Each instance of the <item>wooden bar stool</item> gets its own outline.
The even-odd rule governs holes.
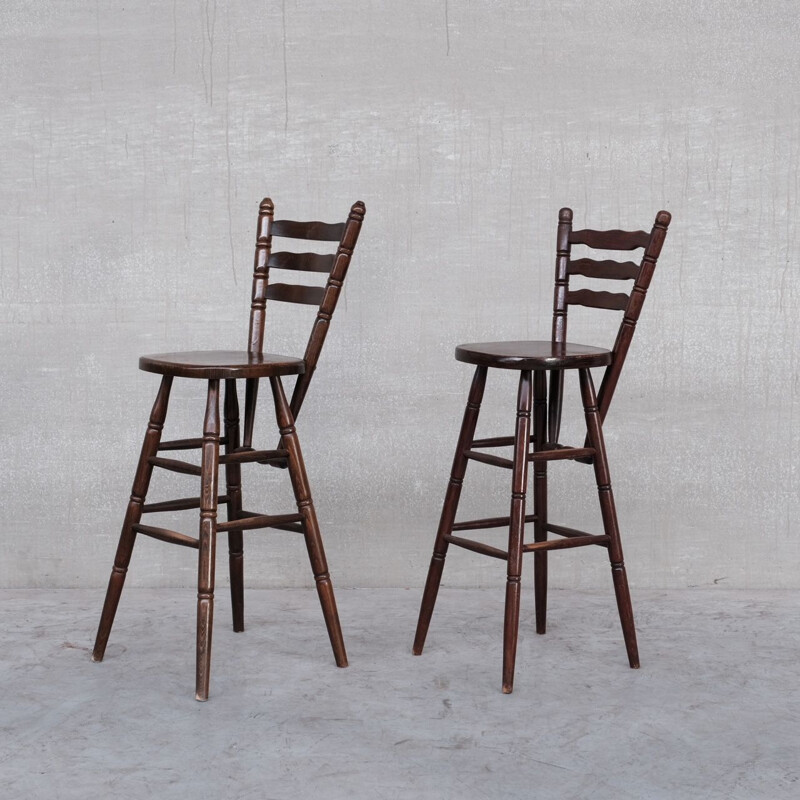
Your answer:
[[[353,204],[346,222],[336,224],[274,220],[273,201],[264,198],[259,207],[248,346],[246,351],[183,352],[143,356],[138,363],[141,370],[163,375],[147,428],[109,582],[93,652],[93,661],[102,661],[129,565],[137,534],[199,550],[198,569],[196,699],[208,699],[213,615],[216,533],[227,532],[234,631],[244,631],[243,556],[243,530],[266,528],[299,532],[304,536],[336,664],[345,668],[347,659],[328,568],[294,422],[308,390],[353,253],[365,213],[363,202]],[[266,300],[316,305],[318,310],[303,359],[263,352]],[[297,513],[274,515],[245,511],[242,506],[241,464],[256,463],[288,468],[297,506]],[[207,401],[202,438],[160,441],[174,377],[207,380]],[[145,504],[152,473],[155,467],[200,478],[200,496]],[[259,450],[252,446],[259,379],[268,377],[274,402],[279,440],[277,449]],[[195,538],[172,530],[141,524],[142,514],[200,508],[199,538]],[[339,243],[335,253],[272,252],[272,237]],[[270,268],[328,274],[325,286],[305,286],[268,282]],[[168,451],[201,450],[201,466],[158,454]],[[244,431],[241,439],[236,379],[245,379]],[[221,380],[225,381],[224,436],[220,436],[219,394]],[[290,403],[286,399],[282,382],[284,375],[297,375]],[[218,495],[218,466],[225,465],[225,495]],[[217,522],[217,504],[226,503],[227,521]]]
[[[456,360],[476,365],[448,485],[422,601],[413,649],[415,656],[423,651],[449,544],[507,561],[502,688],[504,693],[512,692],[519,621],[522,554],[534,552],[534,591],[537,634],[546,632],[547,563],[548,551],[596,544],[608,549],[616,598],[630,666],[639,668],[635,629],[602,429],[671,218],[665,210],[658,213],[651,232],[572,230],[573,210],[564,207],[559,214],[552,340],[462,344],[455,349]],[[599,536],[549,522],[547,510],[547,462],[567,458],[594,466],[604,532]],[[455,522],[455,518],[468,461],[473,460],[512,471],[510,516]],[[474,437],[489,367],[520,371],[515,435],[475,440]],[[613,351],[566,342],[567,311],[570,304],[624,312]],[[587,432],[583,447],[570,447],[558,443],[565,370],[577,370]],[[645,249],[641,262],[571,258],[572,245],[584,245],[592,249],[622,251]],[[569,276],[634,281],[631,294],[569,288]],[[507,550],[457,535],[464,531],[507,527],[509,531]],[[525,514],[529,463],[533,463],[534,514]],[[590,369],[606,367],[597,397]],[[513,458],[504,458],[483,450],[513,445]],[[533,522],[533,543],[524,543],[524,524]],[[549,532],[562,538],[548,540]]]

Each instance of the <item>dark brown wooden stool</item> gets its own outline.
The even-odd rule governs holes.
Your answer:
[[[547,553],[551,550],[598,545],[608,549],[617,603],[630,666],[639,667],[635,630],[602,428],[671,219],[667,211],[659,211],[651,232],[572,230],[573,211],[566,207],[559,212],[553,325],[551,341],[518,341],[459,345],[455,352],[456,360],[476,365],[446,494],[420,611],[413,651],[416,656],[423,651],[449,544],[507,561],[502,689],[506,694],[512,692],[519,619],[522,554],[534,552],[534,591],[537,634],[546,632]],[[593,465],[598,490],[604,533],[598,536],[549,522],[547,511],[547,462],[565,458]],[[455,522],[464,476],[470,459],[512,471],[511,516]],[[520,371],[515,435],[476,440],[474,436],[489,367]],[[568,305],[623,311],[622,322],[612,351],[566,342]],[[569,447],[558,443],[565,371],[577,369],[587,431],[583,447]],[[630,294],[568,288],[571,274],[592,278],[635,281]],[[644,248],[641,263],[570,257],[573,244],[595,249],[627,251]],[[509,526],[508,550],[454,535],[463,531],[499,528]],[[525,515],[528,464],[533,463],[534,514]],[[481,451],[485,449],[513,445],[512,459]],[[606,367],[597,397],[590,368]],[[533,523],[533,543],[524,543],[524,524]],[[563,538],[547,540],[549,532]]]
[[[364,203],[354,203],[346,222],[336,224],[274,220],[273,201],[264,198],[259,208],[248,347],[246,351],[184,352],[142,356],[139,369],[163,375],[146,432],[104,604],[93,652],[95,662],[103,659],[137,534],[199,550],[198,573],[196,699],[208,699],[214,594],[216,533],[228,532],[233,630],[244,631],[243,560],[243,530],[267,528],[303,533],[337,666],[346,667],[347,659],[328,568],[294,422],[308,390],[353,253],[365,213]],[[263,353],[266,300],[316,305],[318,310],[303,359]],[[249,512],[242,509],[241,464],[253,462],[288,468],[297,504],[297,513],[276,515]],[[175,377],[207,380],[208,388],[203,437],[161,442],[172,381]],[[200,477],[200,496],[145,504],[153,467]],[[270,379],[280,439],[276,450],[256,450],[252,445],[257,398],[260,378]],[[140,523],[143,514],[200,508],[199,538]],[[271,252],[273,237],[339,243],[335,253]],[[325,286],[305,286],[268,282],[270,268],[328,274]],[[200,449],[201,465],[161,456],[162,452]],[[245,379],[245,419],[241,442],[236,379]],[[225,380],[224,437],[220,438],[219,381]],[[283,375],[297,375],[290,403],[286,398],[282,382]],[[218,496],[218,466],[225,465],[226,494]],[[217,522],[217,503],[226,503],[227,521]]]

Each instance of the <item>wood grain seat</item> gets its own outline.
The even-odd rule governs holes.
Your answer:
[[[549,340],[522,340],[463,344],[456,347],[455,356],[457,361],[482,366],[507,369],[524,370],[575,369],[605,366],[611,364],[612,354],[610,350],[578,344],[553,342]]]
[[[513,341],[461,344],[455,350],[455,359],[475,366],[421,603],[412,653],[422,654],[450,545],[507,562],[506,600],[504,622],[502,692],[512,692],[519,622],[523,554],[533,553],[536,633],[545,634],[549,552],[597,545],[608,552],[620,620],[630,667],[639,667],[637,640],[602,429],[671,219],[669,212],[660,210],[650,231],[572,229],[573,210],[562,208],[558,221],[552,333],[550,341]],[[548,509],[548,461],[570,461],[593,465],[604,532],[596,535],[550,521]],[[511,471],[511,501],[508,515],[455,521],[467,467],[470,462]],[[490,367],[520,372],[514,435],[474,437]],[[567,316],[569,305],[623,312],[613,350],[567,342]],[[586,430],[583,445],[571,446],[559,443],[565,374],[576,370]],[[628,293],[582,288],[570,289],[570,276],[633,283]],[[599,250],[622,251],[645,250],[640,261],[571,256],[573,246]],[[498,528],[507,530],[506,548],[460,535],[462,531],[483,532]],[[533,473],[533,513],[526,513],[529,472]],[[599,392],[595,392],[591,368],[604,368]],[[512,447],[512,458],[497,454],[497,448]],[[528,522],[533,525],[533,542],[524,540]]]
[[[281,355],[266,353],[251,353],[247,351],[187,351],[180,352],[146,355],[139,358],[139,369],[148,372],[178,377],[204,379],[251,379],[283,375],[302,374],[305,370],[305,363],[302,359]]]
[[[244,632],[244,565],[243,532],[259,530],[290,532],[303,536],[336,666],[347,667],[347,657],[327,561],[295,424],[322,351],[359,236],[366,209],[360,200],[352,205],[345,222],[332,223],[275,219],[273,200],[264,197],[259,206],[255,248],[247,349],[158,353],[140,357],[139,368],[162,376],[147,426],[103,606],[92,655],[95,662],[103,660],[137,536],[142,536],[198,551],[195,699],[207,700],[209,692],[217,535],[227,536],[233,631]],[[302,359],[263,352],[268,301],[318,307]],[[242,496],[242,466],[246,464],[288,469],[297,511],[287,514],[246,511]],[[206,407],[201,436],[161,440],[175,378],[203,379],[207,382]],[[192,496],[145,502],[155,468],[191,477],[198,483]],[[275,426],[268,430],[270,449],[253,447],[260,379],[268,380],[275,412]],[[142,515],[192,510],[199,510],[199,532],[197,537],[156,525],[141,524]],[[270,282],[271,271],[311,273],[321,285]],[[314,242],[315,247],[333,252],[296,252],[297,240]],[[245,382],[244,418],[241,425],[237,379]],[[201,465],[172,456],[199,449]],[[288,250],[273,251],[273,240],[294,239]],[[282,378],[295,380],[288,401]],[[217,509],[224,504],[227,520],[217,522]],[[220,467],[224,468],[224,491],[218,490]]]

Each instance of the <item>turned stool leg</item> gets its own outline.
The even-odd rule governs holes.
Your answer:
[[[233,621],[233,631],[240,632],[244,630],[243,536],[242,531],[230,531],[228,535],[229,554],[230,585]],[[240,445],[239,431],[239,408],[236,384],[236,380],[228,379],[225,383],[224,415],[225,421],[226,453],[233,453]],[[237,520],[242,508],[241,485],[241,465],[235,462],[226,464],[225,468],[227,503],[227,521]]]
[[[208,393],[203,432],[201,470],[201,495],[199,535],[197,622],[196,699],[202,701],[208,700],[213,620],[217,506],[220,422],[219,413],[219,379],[208,380]]]
[[[601,424],[592,377],[589,369],[581,369],[579,373],[581,393],[584,406],[589,443],[596,451],[593,461],[605,534],[609,536],[609,555],[615,592],[622,629],[630,665],[633,669],[639,667],[639,659],[631,601],[624,562],[619,530]]]
[[[448,543],[444,537],[451,534],[456,515],[468,460],[464,454],[471,446],[476,428],[486,381],[487,368],[478,366],[474,375],[466,406],[438,528],[432,557],[421,604],[415,638],[412,651],[414,655],[420,655],[423,649],[439,588],[448,547]]]
[[[547,540],[547,522],[548,518],[547,501],[547,462],[543,460],[534,463],[533,469],[534,519],[534,542],[542,542]],[[537,634],[545,634],[546,628],[548,573],[548,552],[538,550],[534,555],[534,585],[536,628]],[[547,399],[546,394],[547,386],[546,373],[542,371],[535,371],[533,381],[534,403],[534,429],[535,449],[542,449],[547,440]]]
[[[283,448],[288,451],[287,461],[298,510],[302,516],[306,544],[329,637],[337,666],[346,667],[348,663],[334,595],[324,550],[293,417],[279,377],[271,377],[270,382],[274,398],[277,419]]]
[[[502,692],[512,693],[519,623],[521,578],[522,566],[529,447],[531,424],[532,387],[530,371],[522,371],[520,375],[512,473],[512,494],[510,518],[504,633]]]
[[[148,459],[157,455],[167,410],[172,380],[172,376],[164,376],[152,409],[144,439],[129,501],[108,586],[92,656],[93,660],[98,662],[102,661],[115,616],[135,542],[136,534],[132,527],[140,522],[144,503],[152,474],[153,468]]]

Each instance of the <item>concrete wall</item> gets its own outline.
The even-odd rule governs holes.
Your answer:
[[[139,353],[244,345],[255,214],[260,197],[271,194],[281,216],[337,220],[357,198],[368,206],[362,241],[299,428],[336,584],[418,586],[424,577],[471,372],[451,356],[457,342],[548,335],[557,208],[573,205],[579,227],[647,227],[662,206],[675,218],[606,431],[631,577],[638,586],[800,586],[798,367],[800,336],[796,209],[799,176],[798,19],[792,0],[494,2],[390,2],[145,0],[4,0],[0,7],[0,258],[3,464],[0,586],[99,586],[105,583],[157,377],[136,371]],[[304,548],[292,534],[249,533],[247,580],[263,587],[309,583]],[[555,465],[552,516],[575,526],[598,524],[590,470],[579,465]],[[137,548],[130,580],[151,585],[191,584],[196,577],[193,553],[148,540]],[[464,513],[506,513],[508,474],[475,464],[468,475]],[[556,585],[608,586],[603,553],[583,551],[553,555]],[[202,385],[182,380],[176,385],[168,436],[197,435],[203,411]],[[489,387],[482,430],[495,435],[512,430],[515,376],[499,375]],[[247,507],[275,510],[290,505],[283,472],[249,467]],[[458,551],[448,559],[450,584],[501,584],[503,564]],[[274,304],[269,349],[300,351],[308,320]],[[611,342],[601,314],[576,312],[570,338],[589,343]],[[153,497],[191,495],[191,478],[155,482]],[[267,406],[260,419],[264,447],[274,442]],[[564,440],[580,440],[580,419],[574,416]],[[171,522],[193,532],[195,518]]]

